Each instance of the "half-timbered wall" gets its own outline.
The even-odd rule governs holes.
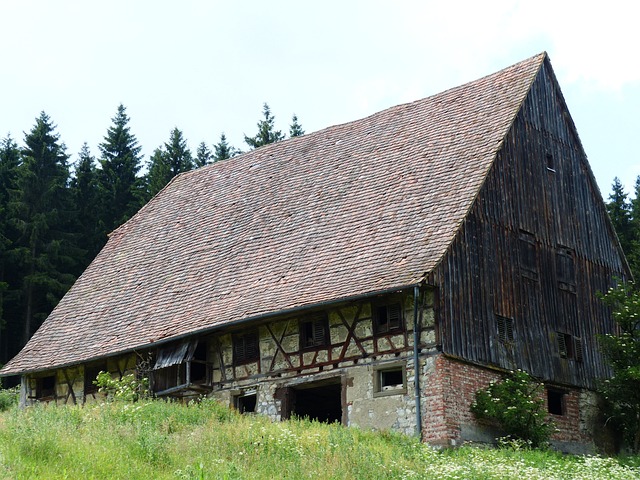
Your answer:
[[[96,365],[101,370],[109,371],[115,378],[121,378],[126,374],[135,373],[139,359],[134,355],[126,355],[118,357],[113,357],[100,362],[96,362],[84,365],[79,365],[36,374],[28,375],[24,384],[26,389],[25,396],[26,405],[44,401],[59,404],[83,404],[100,398],[96,388],[92,388],[93,375],[96,371]],[[48,382],[52,382],[52,389],[45,391],[43,396],[42,387],[44,378]],[[89,372],[92,378],[86,377]]]
[[[230,403],[248,393],[256,396],[255,411],[277,420],[290,416],[290,396],[296,394],[298,403],[306,389],[317,388],[321,395],[323,386],[334,385],[340,390],[341,423],[348,425],[356,425],[364,428],[391,429],[409,434],[415,433],[415,407],[413,351],[413,294],[397,294],[333,307],[320,312],[326,315],[329,332],[326,345],[309,348],[301,347],[300,326],[306,319],[317,317],[318,311],[274,320],[257,326],[260,353],[258,361],[235,364],[233,347],[234,336],[253,331],[256,326],[216,336],[212,341],[214,397]],[[433,293],[430,291],[423,295],[420,313],[420,350],[423,355],[435,353],[434,315],[432,307]],[[376,333],[376,308],[400,303],[402,309],[403,325],[402,329]],[[403,384],[388,389],[379,383],[388,374],[396,376]]]
[[[605,211],[602,200],[549,65],[545,61],[507,137],[467,218],[440,265],[431,275],[430,282],[440,288],[436,311],[443,351],[448,354],[485,365],[499,366],[506,369],[523,368],[542,379],[562,384],[594,388],[596,378],[606,376],[607,369],[597,347],[597,336],[613,329],[608,311],[596,297],[596,293],[606,291],[616,277],[628,279],[628,269]]]

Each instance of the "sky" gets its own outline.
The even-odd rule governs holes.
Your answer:
[[[145,163],[154,150],[168,140],[173,127],[181,129],[193,153],[202,140],[212,147],[224,131],[233,146],[248,150],[242,138],[256,134],[264,101],[270,105],[278,129],[287,132],[294,112],[307,132],[360,118],[395,105],[420,99],[499,70],[543,51],[547,51],[602,194],[607,198],[615,175],[631,192],[640,167],[635,141],[640,132],[640,62],[638,58],[640,31],[632,1],[576,2],[558,0],[516,1],[346,0],[300,1],[197,1],[131,0],[89,1],[1,0],[0,9],[0,139],[9,134],[20,144],[42,110],[51,117],[73,163],[84,141],[95,156],[120,102],[126,107],[132,132],[142,147]]]

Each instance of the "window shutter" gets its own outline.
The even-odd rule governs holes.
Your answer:
[[[583,362],[583,346],[582,339],[579,337],[575,337],[575,358],[577,362]]]
[[[388,326],[389,330],[401,328],[402,315],[401,306],[398,302],[397,304],[392,304],[387,306],[387,312]]]
[[[313,323],[313,344],[316,346],[320,346],[325,344],[325,331],[324,322],[321,320],[315,320]]]
[[[567,346],[566,341],[565,334],[560,332],[557,332],[558,349],[560,357],[563,358],[567,358],[568,354]]]

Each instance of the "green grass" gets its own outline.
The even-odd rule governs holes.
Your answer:
[[[552,452],[505,449],[499,450],[466,447],[439,452],[406,436],[361,431],[357,429],[298,420],[276,423],[259,416],[242,416],[210,400],[188,406],[158,401],[146,401],[134,404],[114,403],[81,407],[39,406],[21,410],[14,407],[0,414],[0,478],[13,479],[45,478],[50,479],[106,478],[111,479],[302,479],[306,478],[339,479],[431,478],[438,479],[635,479],[640,478],[640,460],[634,457],[625,459],[565,456]]]

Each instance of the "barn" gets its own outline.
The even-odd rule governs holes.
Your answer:
[[[609,371],[597,347],[597,335],[613,331],[610,313],[595,297],[630,272],[546,52],[487,76],[413,103],[399,105],[355,121],[279,142],[177,177],[123,226],[112,232],[109,241],[21,352],[0,370],[0,375],[21,375],[21,402],[85,403],[98,395],[92,381],[101,369],[119,377],[130,371],[149,377],[156,396],[190,398],[206,394],[248,413],[254,412],[279,420],[295,415],[360,427],[416,434],[436,446],[491,440],[494,431],[476,422],[469,410],[475,391],[513,369],[522,368],[545,383],[545,403],[559,430],[553,442],[564,451],[593,451],[599,429],[594,388]]]

